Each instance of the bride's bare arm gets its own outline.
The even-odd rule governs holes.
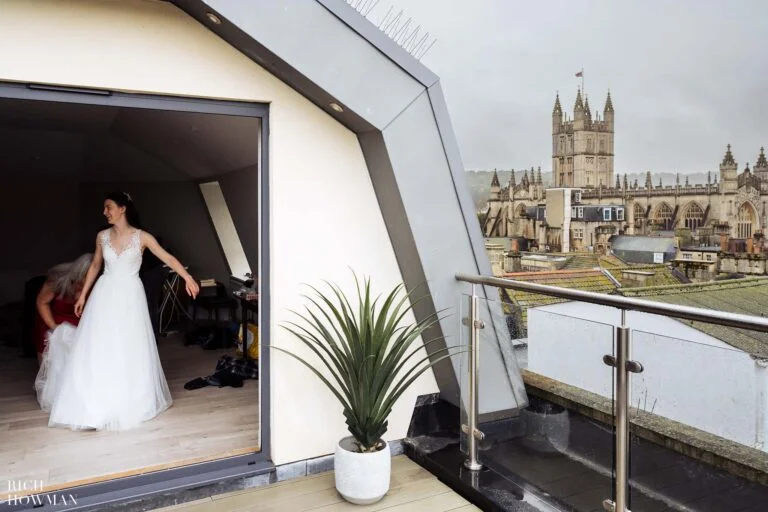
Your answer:
[[[99,237],[102,233],[98,233],[96,241],[96,245],[93,257],[90,265],[86,274],[82,291],[75,305],[75,314],[79,317],[82,313],[87,296],[95,281],[103,264],[103,253]]]
[[[141,244],[148,249],[159,259],[179,275],[185,281],[187,293],[194,298],[199,294],[199,286],[192,276],[186,270],[179,260],[167,252],[156,240],[151,234],[141,231]]]

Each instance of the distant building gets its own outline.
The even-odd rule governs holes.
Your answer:
[[[494,172],[490,197],[485,212],[483,230],[487,237],[526,237],[537,249],[566,252],[591,251],[606,253],[610,248],[609,238],[614,235],[683,234],[687,245],[721,245],[726,240],[740,240],[740,252],[762,252],[763,231],[768,219],[768,162],[762,147],[752,170],[747,163],[741,174],[729,144],[714,179],[710,174],[706,184],[689,185],[687,178],[681,183],[679,174],[675,185],[654,185],[649,171],[643,184],[629,183],[625,173],[623,180],[614,175],[614,107],[609,93],[602,115],[590,113],[588,101],[579,90],[571,119],[565,116],[557,95],[552,116],[552,165],[554,188],[546,189],[541,182],[541,170],[525,174],[521,183],[516,183],[514,175],[503,188]]]
[[[690,246],[688,247],[681,247],[672,264],[676,268],[680,270],[684,275],[690,279],[698,281],[708,281],[714,279],[717,275],[719,271],[719,254],[722,249],[718,246],[709,247],[705,246]]]

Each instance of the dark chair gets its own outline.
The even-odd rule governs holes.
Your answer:
[[[215,287],[201,287],[200,293],[197,298],[193,301],[193,321],[197,321],[197,311],[198,307],[206,310],[209,320],[212,312],[217,324],[219,321],[219,310],[223,308],[229,310],[229,321],[235,320],[235,311],[237,306],[237,302],[234,298],[230,297],[224,285],[217,282]]]

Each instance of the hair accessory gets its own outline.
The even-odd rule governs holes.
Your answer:
[[[123,193],[127,199],[128,201],[132,201],[131,195],[126,192],[123,192]]]

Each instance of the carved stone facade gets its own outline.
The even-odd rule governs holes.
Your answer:
[[[614,166],[614,110],[610,93],[608,93],[601,118],[599,112],[592,114],[588,98],[582,99],[582,92],[578,91],[574,107],[573,118],[569,119],[563,112],[557,94],[552,115],[552,171],[554,186],[559,187],[567,187],[586,188],[603,186],[609,187],[613,184]]]
[[[613,105],[609,94],[605,104],[603,120],[588,115],[588,100],[582,106],[580,92],[577,98],[573,121],[564,120],[558,96],[553,113],[553,173],[556,189],[573,189],[569,206],[574,212],[568,219],[551,223],[552,216],[544,213],[551,208],[562,209],[562,201],[553,204],[541,182],[541,170],[525,174],[521,183],[516,185],[514,176],[504,188],[494,173],[483,229],[486,237],[523,237],[541,249],[569,251],[594,250],[605,251],[608,238],[613,234],[650,234],[675,231],[689,233],[693,242],[720,245],[723,238],[750,240],[755,239],[763,240],[763,232],[768,222],[768,162],[762,147],[753,170],[748,163],[740,174],[729,144],[714,180],[709,174],[707,184],[689,185],[687,177],[682,184],[679,174],[675,185],[654,185],[649,171],[644,184],[628,183],[627,176],[613,180]],[[581,220],[576,214],[578,206],[591,206],[601,208],[623,206],[626,213],[621,219],[613,218]],[[603,164],[592,165],[586,160],[588,156],[605,159]],[[568,240],[562,239],[567,230]],[[593,145],[586,143],[591,137]],[[609,184],[600,182],[610,179]]]

